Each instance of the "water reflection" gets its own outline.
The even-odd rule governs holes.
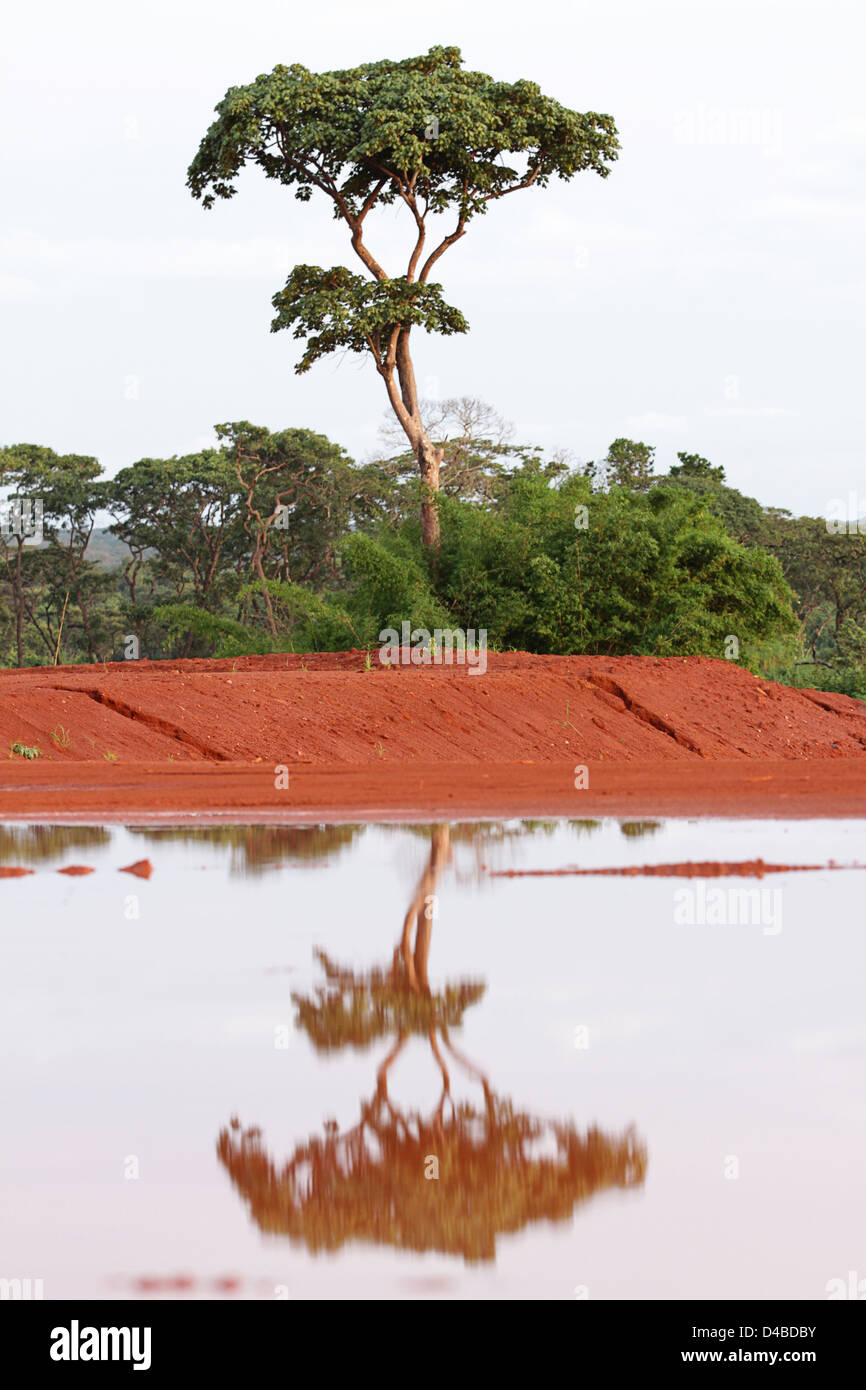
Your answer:
[[[619,827],[621,834],[630,839],[640,839],[653,835],[662,829],[662,822],[647,820],[638,820],[636,821],[621,821]]]
[[[105,847],[110,843],[111,832],[103,827],[66,825],[32,824],[0,824],[0,866],[8,864],[43,864],[61,857],[71,849],[92,849]]]
[[[268,1154],[258,1127],[244,1129],[235,1118],[218,1136],[217,1153],[260,1230],[304,1243],[312,1252],[335,1251],[351,1241],[460,1255],[467,1261],[493,1260],[497,1236],[542,1220],[561,1222],[570,1219],[577,1205],[605,1189],[640,1187],[646,1174],[646,1148],[631,1129],[616,1137],[592,1127],[581,1135],[573,1123],[545,1120],[516,1108],[509,1098],[495,1094],[486,1076],[452,1042],[451,1029],[460,1027],[466,1009],[480,1002],[486,985],[480,981],[457,981],[434,991],[428,974],[436,888],[451,855],[451,830],[443,825],[431,829],[429,857],[410,902],[391,962],[361,975],[316,952],[326,980],[310,995],[293,994],[297,1025],[322,1053],[348,1047],[364,1049],[386,1037],[394,1041],[377,1071],[372,1098],[360,1101],[360,1117],[352,1128],[341,1131],[335,1121],[325,1121],[323,1133],[300,1143],[280,1167]],[[412,1036],[426,1038],[442,1081],[438,1100],[428,1112],[403,1108],[389,1094],[389,1072]],[[451,1071],[456,1064],[481,1091],[476,1102],[452,1098]]]
[[[156,849],[161,845],[210,846],[229,852],[229,872],[232,876],[257,877],[282,868],[312,863],[328,864],[358,841],[370,828],[365,824],[279,825],[248,825],[153,827],[126,827],[129,833]],[[102,826],[70,825],[0,825],[0,866],[7,864],[37,865],[57,859],[72,850],[108,848],[112,832]],[[525,820],[517,822],[465,822],[451,828],[452,841],[473,849],[477,866],[492,851],[536,835],[554,836],[564,825],[578,838],[601,830],[603,821],[574,819],[565,822],[557,820]],[[662,828],[659,821],[620,821],[619,832],[629,840],[650,836]],[[420,825],[379,825],[380,833],[399,836],[431,837],[436,827]]]
[[[329,861],[353,844],[366,827],[360,824],[303,826],[287,825],[245,825],[137,829],[132,832],[155,846],[170,843],[196,846],[206,844],[229,851],[229,874],[247,877],[255,877],[282,867]]]

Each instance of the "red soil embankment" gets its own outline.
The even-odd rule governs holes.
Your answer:
[[[739,809],[742,814],[863,814],[866,809],[866,705],[848,697],[792,689],[755,678],[737,666],[709,658],[567,657],[489,654],[486,674],[462,666],[381,667],[374,652],[370,671],[363,652],[303,656],[278,655],[217,661],[143,662],[0,672],[0,750],[16,743],[41,750],[34,761],[0,756],[0,816],[114,814],[260,813],[268,818],[345,811],[347,819],[376,814],[597,814],[599,810],[662,814]],[[575,788],[575,767],[589,767],[588,787]],[[289,768],[289,788],[275,786],[276,766]]]

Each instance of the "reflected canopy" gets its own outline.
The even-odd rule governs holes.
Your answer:
[[[259,1129],[243,1129],[235,1118],[220,1134],[216,1152],[261,1230],[302,1242],[313,1252],[338,1250],[353,1239],[418,1252],[437,1251],[476,1261],[493,1260],[497,1237],[541,1220],[566,1222],[579,1204],[605,1189],[637,1187],[644,1182],[647,1152],[632,1128],[614,1137],[593,1126],[581,1134],[573,1123],[544,1120],[516,1108],[510,1099],[495,1094],[486,1078],[455,1046],[449,1033],[484,993],[484,982],[458,981],[434,992],[429,984],[428,963],[435,912],[435,888],[450,855],[449,828],[440,826],[432,830],[430,856],[404,919],[402,934],[389,966],[358,975],[316,952],[326,978],[311,997],[295,994],[296,1022],[320,1052],[346,1047],[365,1048],[387,1036],[395,1040],[378,1069],[373,1097],[361,1102],[358,1123],[344,1131],[328,1120],[321,1135],[300,1143],[280,1166],[267,1153]],[[425,1036],[442,1078],[439,1101],[429,1113],[398,1107],[389,1094],[387,1076],[412,1036]],[[477,1103],[452,1098],[450,1068],[455,1063],[481,1088]]]

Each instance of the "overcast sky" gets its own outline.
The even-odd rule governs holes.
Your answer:
[[[655,443],[660,472],[685,448],[724,465],[730,482],[769,503],[816,514],[853,489],[866,498],[862,419],[866,220],[866,112],[863,10],[854,0],[666,0],[392,3],[152,0],[148,5],[50,1],[6,13],[0,60],[2,399],[0,443],[27,441],[97,455],[110,472],[138,458],[188,452],[209,441],[216,422],[244,419],[275,429],[302,425],[323,432],[361,459],[374,450],[387,401],[372,365],[356,357],[330,358],[300,378],[292,373],[299,347],[287,333],[270,334],[270,299],[297,261],[326,265],[354,261],[323,200],[304,205],[251,170],[241,176],[237,197],[206,214],[185,189],[186,169],[223,93],[282,62],[322,70],[421,53],[434,44],[461,46],[466,63],[504,80],[531,79],[564,105],[614,115],[623,148],[607,181],[590,174],[515,195],[493,208],[439,264],[447,300],[463,310],[472,330],[465,338],[419,337],[415,364],[426,395],[478,395],[514,422],[516,438],[595,458],[620,434]],[[380,232],[390,249],[396,227]]]

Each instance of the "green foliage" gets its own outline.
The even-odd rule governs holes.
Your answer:
[[[400,533],[383,532],[376,537],[360,533],[347,537],[341,549],[346,576],[351,586],[351,607],[356,615],[362,645],[378,643],[380,630],[396,627],[399,631],[402,622],[409,621],[413,627],[435,628],[449,625],[447,612],[433,591],[416,526],[414,522],[406,524]]]
[[[602,463],[589,463],[584,470],[585,474],[593,480],[594,486],[600,489],[606,486],[622,486],[645,492],[655,481],[653,475],[655,448],[643,442],[620,437],[612,442]]]
[[[766,507],[724,484],[724,471],[697,455],[680,453],[680,461],[659,484],[683,490],[701,498],[733,537],[752,549],[765,551],[776,558],[786,581],[794,592],[803,660],[794,660],[788,643],[780,648],[771,637],[753,645],[751,666],[776,679],[797,686],[819,684],[821,688],[866,699],[866,660],[856,633],[866,625],[866,536],[833,531],[824,517],[793,517],[784,509]]]
[[[619,148],[612,118],[594,113],[578,114],[545,97],[533,82],[500,83],[483,73],[464,70],[459,49],[436,46],[421,56],[398,61],[385,60],[317,75],[298,64],[278,66],[246,86],[229,88],[189,170],[188,187],[205,206],[234,195],[236,175],[249,162],[307,202],[316,188],[343,202],[348,215],[358,218],[373,196],[383,205],[392,204],[409,181],[434,213],[456,206],[468,217],[484,212],[490,198],[502,196],[534,173],[533,183],[543,187],[555,176],[567,180],[583,169],[606,177]],[[424,136],[432,115],[439,121],[436,139]],[[524,168],[513,167],[515,154],[525,154]]]
[[[37,545],[0,531],[0,629],[13,630],[17,665],[53,662],[62,625],[66,643],[75,642],[92,661],[106,636],[101,609],[111,583],[86,556],[96,511],[102,500],[99,463],[93,457],[75,454],[61,455],[36,444],[19,444],[0,449],[0,493],[21,497],[34,507],[38,499],[43,508],[42,543]]]
[[[484,512],[450,500],[443,504],[444,538],[436,570],[438,592],[459,625],[487,627],[490,645],[546,652],[647,653],[662,655],[705,653],[723,656],[725,636],[735,632],[741,643],[794,632],[790,595],[777,562],[763,552],[748,550],[730,538],[721,524],[694,498],[658,489],[645,494],[619,488],[592,494],[587,478],[572,476],[552,486],[540,478],[518,477],[509,488],[501,509]],[[589,509],[588,530],[575,529],[575,510],[582,505]]]
[[[680,452],[678,456],[680,463],[671,468],[668,475],[654,480],[658,486],[682,489],[704,501],[713,513],[723,521],[728,532],[737,540],[746,545],[765,545],[772,528],[773,517],[755,500],[726,485],[724,468],[713,465],[699,455]]]
[[[342,650],[353,645],[362,645],[350,615],[334,593],[319,594],[304,586],[269,580],[264,586],[250,585],[250,591],[266,590],[271,598],[281,634],[285,634],[285,650],[307,652]]]
[[[251,631],[240,623],[226,617],[222,617],[188,604],[163,604],[153,609],[153,616],[171,634],[178,635],[191,633],[206,643],[215,657],[230,657],[246,654],[268,652],[271,648],[264,636]]]
[[[41,750],[37,747],[26,745],[18,741],[10,743],[10,759],[14,756],[19,756],[27,760],[35,760],[41,756]]]
[[[23,444],[0,450],[0,492],[44,499],[44,544],[20,546],[15,537],[0,534],[0,664],[51,664],[60,636],[59,661],[72,663],[122,657],[127,634],[137,634],[143,656],[231,656],[276,651],[375,650],[385,628],[486,628],[491,649],[567,652],[725,655],[726,637],[738,637],[741,663],[774,679],[866,697],[866,535],[833,533],[825,521],[767,508],[726,485],[723,469],[689,453],[665,477],[652,474],[652,447],[639,441],[614,440],[602,465],[575,472],[564,461],[507,441],[501,421],[475,401],[445,402],[431,426],[444,451],[440,546],[426,551],[415,516],[420,485],[407,452],[358,467],[330,439],[300,428],[273,433],[243,420],[217,426],[217,447],[179,458],[139,460],[106,482],[93,458]],[[119,565],[92,562],[95,517],[110,507]],[[52,735],[60,748],[67,730]]]
[[[395,329],[417,326],[446,335],[468,332],[468,325],[461,312],[444,302],[441,284],[412,282],[405,277],[368,281],[339,265],[328,270],[302,265],[294,268],[284,289],[272,298],[276,313],[271,326],[273,331],[294,326],[293,338],[307,340],[306,350],[295,370],[301,375],[319,359],[341,348],[354,352],[372,351],[378,364],[384,367]]]
[[[115,519],[112,531],[127,546],[130,557],[124,568],[131,601],[136,602],[140,581],[147,580],[151,592],[160,588],[177,595],[188,585],[198,603],[209,607],[220,595],[220,586],[243,551],[243,508],[231,454],[226,450],[205,449],[196,454],[166,459],[143,459],[120,471],[106,486],[106,502]]]
[[[290,329],[306,346],[295,370],[302,374],[321,358],[338,350],[370,354],[423,477],[438,488],[435,456],[421,414],[409,344],[413,327],[450,336],[469,329],[463,314],[444,300],[441,285],[429,281],[435,264],[492,202],[521,189],[545,187],[553,176],[566,181],[588,169],[606,178],[620,148],[611,116],[568,110],[528,81],[499,82],[484,73],[464,70],[459,48],[435,46],[425,54],[398,61],[384,60],[337,71],[314,74],[299,64],[282,66],[226,93],[188,171],[188,188],[206,209],[234,196],[239,172],[250,163],[307,203],[315,191],[329,200],[334,218],[343,223],[366,274],[354,274],[344,266],[295,266],[283,290],[273,296],[272,330]],[[409,233],[401,274],[390,274],[364,241],[368,217],[395,204]],[[433,550],[438,542],[438,522],[428,495],[421,500],[424,543]],[[445,227],[436,220],[448,213]]]
[[[703,480],[717,484],[723,484],[725,475],[723,467],[712,465],[709,460],[697,454],[680,451],[677,455],[680,464],[670,467],[670,478],[682,482],[689,480]]]

